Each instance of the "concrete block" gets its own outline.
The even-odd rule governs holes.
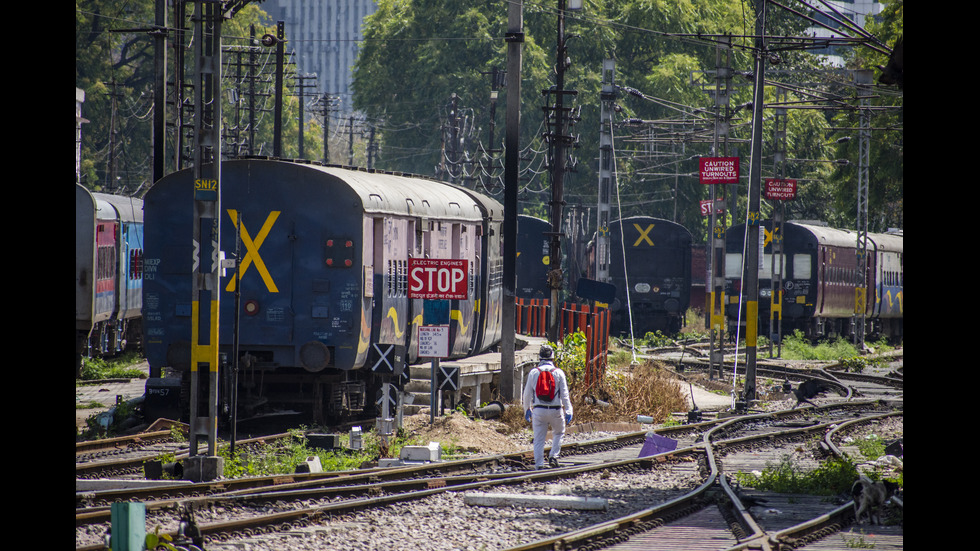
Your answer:
[[[317,449],[321,449],[329,451],[341,448],[341,434],[331,434],[311,433],[306,435],[306,437],[309,447]]]
[[[401,459],[391,458],[378,458],[378,468],[398,467],[403,466]]]
[[[210,481],[215,480],[223,476],[224,458],[219,456],[203,456],[199,455],[186,458],[183,462],[184,479],[196,482]]]
[[[295,472],[298,473],[318,473],[322,472],[322,468],[320,460],[318,456],[310,456],[304,461],[297,464]]]
[[[405,446],[401,448],[400,459],[404,461],[419,461],[424,462],[426,461],[433,462],[441,460],[441,448],[439,442],[431,442],[426,446]]]
[[[532,495],[497,493],[473,493],[464,495],[464,503],[473,506],[506,507],[549,508],[568,510],[607,510],[609,500],[602,498],[550,495]]]

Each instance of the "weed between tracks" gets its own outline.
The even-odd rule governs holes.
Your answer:
[[[751,473],[739,472],[735,474],[736,480],[743,486],[752,487],[760,490],[780,493],[831,496],[850,492],[851,486],[858,477],[858,473],[855,463],[847,459],[831,459],[812,471],[805,471],[796,466],[788,455],[782,457],[779,463],[774,465],[770,464],[760,473]]]

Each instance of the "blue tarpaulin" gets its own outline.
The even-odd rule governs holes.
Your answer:
[[[646,439],[642,447],[638,457],[644,457],[672,451],[677,448],[677,441],[651,432],[646,434]]]

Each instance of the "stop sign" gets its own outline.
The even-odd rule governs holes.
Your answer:
[[[451,299],[464,300],[468,298],[468,259],[425,259],[409,258],[409,287],[408,294],[409,298],[424,299]]]

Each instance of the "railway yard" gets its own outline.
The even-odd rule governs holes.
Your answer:
[[[219,550],[400,549],[520,550],[571,549],[903,549],[902,493],[890,497],[878,522],[856,518],[849,485],[860,471],[875,479],[900,478],[903,434],[901,348],[859,373],[834,364],[759,360],[758,376],[764,399],[732,412],[729,398],[705,391],[712,383],[689,353],[683,369],[678,369],[678,352],[666,349],[653,352],[689,390],[697,415],[677,412],[677,422],[643,426],[634,419],[608,424],[576,419],[565,438],[559,468],[534,471],[528,429],[504,436],[494,420],[476,420],[459,413],[441,416],[430,426],[428,411],[405,418],[405,427],[434,439],[451,433],[464,452],[450,459],[396,464],[387,468],[367,464],[356,470],[221,479],[209,482],[143,481],[144,464],[167,454],[178,459],[187,452],[187,443],[173,440],[169,426],[152,426],[137,436],[76,444],[76,549],[104,549],[112,502],[141,502],[145,507],[147,533],[171,534],[177,548]],[[772,479],[813,480],[827,488],[842,464],[852,468],[847,485],[822,495],[771,485]],[[831,390],[800,404],[784,382],[796,389],[805,380],[822,380]],[[890,444],[882,457],[866,457],[861,443],[872,438]],[[273,434],[237,442],[244,449],[291,435]],[[111,395],[116,386],[101,385]]]

